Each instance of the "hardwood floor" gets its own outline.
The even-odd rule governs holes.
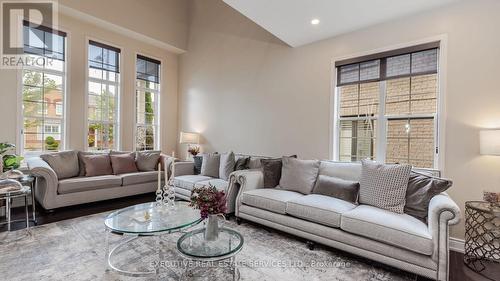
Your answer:
[[[38,225],[46,224],[59,221],[84,216],[118,209],[137,204],[153,201],[155,197],[154,193],[135,196],[104,201],[57,209],[53,212],[45,212],[41,206],[37,205],[37,213],[36,213]],[[495,279],[489,279],[485,278],[466,267],[463,262],[463,254],[455,251],[450,251],[450,281],[482,281],[493,280],[500,281],[500,263],[488,269],[492,271]],[[14,219],[23,219],[24,215],[24,210],[22,207],[13,209],[12,215]],[[12,229],[20,229],[25,227],[24,223],[19,222],[12,225]],[[430,280],[418,276],[417,281]],[[6,231],[6,226],[1,226],[0,231]],[[364,262],[371,262],[368,259]]]

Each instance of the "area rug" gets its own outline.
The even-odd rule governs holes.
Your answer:
[[[0,279],[8,281],[26,280],[45,281],[68,280],[72,281],[91,280],[231,280],[231,272],[228,268],[212,267],[190,268],[192,275],[186,275],[186,264],[176,250],[176,241],[182,235],[178,233],[162,236],[164,257],[170,266],[161,266],[159,276],[143,277],[127,277],[106,269],[105,254],[105,231],[103,222],[107,212],[40,226],[33,228],[31,236],[19,241],[5,245],[0,245]],[[302,239],[246,222],[239,226],[232,220],[226,223],[226,227],[232,228],[240,232],[245,240],[244,248],[237,257],[240,280],[257,280],[262,281],[273,280],[336,280],[359,281],[418,280],[415,275],[401,271],[327,247],[317,246],[314,251],[309,251]],[[132,270],[149,269],[158,260],[156,239],[152,237],[144,237],[123,248],[115,257],[115,265]],[[117,243],[123,237],[111,234],[110,243]]]

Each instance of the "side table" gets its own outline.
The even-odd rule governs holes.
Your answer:
[[[498,276],[494,277],[492,272],[487,269],[493,266],[497,266],[500,262],[500,206],[491,204],[486,202],[476,201],[469,201],[465,203],[465,246],[464,261],[465,265],[474,271],[491,280],[498,280]]]
[[[24,186],[29,186],[31,189],[32,212],[32,217],[31,221],[33,221],[34,225],[37,225],[36,214],[36,210],[35,191],[37,183],[37,179],[35,176],[29,175],[24,175],[24,176],[16,180],[22,184]]]
[[[31,188],[27,186],[23,186],[20,190],[9,192],[4,193],[0,193],[0,200],[5,200],[6,204],[6,221],[0,223],[1,226],[7,224],[7,228],[6,237],[11,233],[11,223],[21,221],[25,221],[26,225],[26,234],[30,233],[29,221],[28,200],[28,196],[30,196]],[[24,197],[25,209],[25,216],[26,214],[25,220],[11,220],[11,207],[12,199],[20,197]],[[16,239],[11,240],[5,237],[1,237],[4,239],[0,239],[0,243],[8,243],[17,240],[23,237],[19,237]]]
[[[189,232],[180,237],[177,243],[177,248],[180,254],[184,257],[195,262],[199,262],[202,268],[206,268],[202,264],[219,263],[223,261],[228,261],[231,269],[232,277],[232,281],[239,280],[240,274],[236,262],[236,255],[242,250],[244,243],[244,237],[238,232],[228,228],[220,228],[219,237],[216,241],[207,241],[204,236],[205,228],[200,228]],[[194,275],[191,269],[187,269],[182,279],[191,279]]]

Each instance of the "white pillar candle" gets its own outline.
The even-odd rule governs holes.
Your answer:
[[[158,166],[158,190],[161,190],[161,174],[162,170],[161,167],[161,163],[159,163]]]

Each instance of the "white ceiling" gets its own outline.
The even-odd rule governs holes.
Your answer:
[[[367,27],[376,24],[392,20],[462,0],[222,0],[229,5],[286,43],[293,47],[299,46]],[[310,23],[313,18],[320,19],[320,24],[314,26]]]

